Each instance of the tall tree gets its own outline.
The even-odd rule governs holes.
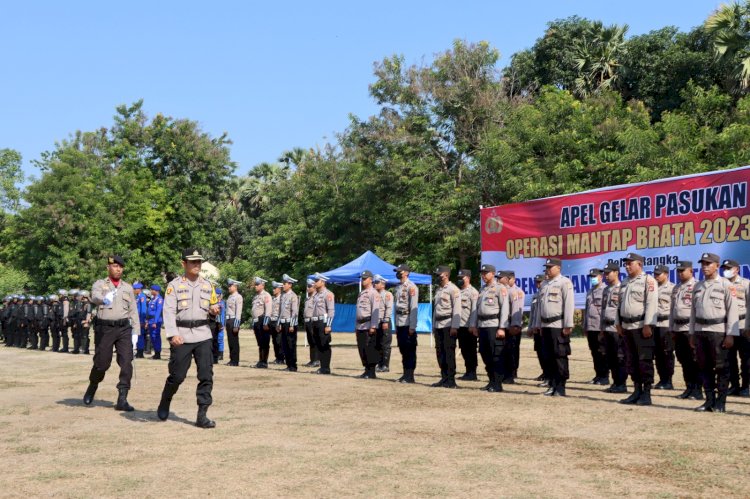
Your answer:
[[[733,76],[736,83],[738,91],[747,92],[750,87],[750,0],[743,2],[734,2],[722,5],[712,14],[707,19],[704,25],[706,30],[713,38],[714,48],[720,60],[734,60]]]
[[[14,211],[18,209],[21,193],[18,185],[23,182],[24,176],[21,168],[22,164],[22,157],[20,153],[14,150],[5,148],[7,149],[0,149],[0,211],[5,210]]]
[[[578,74],[575,80],[575,92],[580,98],[613,87],[620,77],[623,55],[626,50],[625,35],[628,29],[628,25],[618,25],[604,26],[600,21],[592,23],[584,32],[584,36],[576,43],[576,54],[575,63]]]

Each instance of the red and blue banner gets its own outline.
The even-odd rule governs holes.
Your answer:
[[[651,274],[655,265],[668,265],[671,270],[671,280],[675,282],[674,268],[678,260],[692,260],[699,278],[700,265],[696,262],[704,252],[716,253],[723,259],[734,259],[741,263],[741,276],[750,277],[750,215],[748,185],[750,181],[750,166],[740,168],[664,179],[636,184],[614,186],[585,192],[481,209],[481,236],[482,263],[493,264],[500,270],[514,270],[519,284],[527,294],[527,307],[535,289],[534,276],[542,272],[546,258],[554,257],[563,259],[562,273],[572,279],[576,293],[576,306],[582,309],[589,286],[589,269],[600,268],[611,261],[622,266],[622,258],[629,252],[641,253],[645,258],[644,268]]]

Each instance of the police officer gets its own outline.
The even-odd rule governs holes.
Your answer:
[[[282,291],[283,283],[274,281],[272,281],[272,302],[271,315],[269,323],[269,327],[271,332],[271,336],[275,357],[274,364],[285,364],[285,353],[279,325],[280,301]]]
[[[148,304],[148,310],[147,315],[149,336],[154,353],[151,359],[157,360],[161,359],[161,330],[163,323],[163,311],[164,299],[161,295],[161,287],[157,284],[153,284],[150,289],[151,291],[151,299]]]
[[[90,293],[86,290],[81,290],[81,315],[80,330],[81,345],[80,352],[86,355],[90,355],[90,327],[92,320],[93,306],[90,301]]]
[[[435,293],[433,303],[433,334],[435,338],[436,355],[441,372],[441,379],[430,386],[436,387],[457,388],[455,381],[456,363],[455,354],[458,332],[461,321],[461,306],[460,291],[454,283],[450,281],[450,268],[446,266],[439,266],[433,271],[438,280],[438,287]]]
[[[727,279],[720,276],[718,271],[720,262],[719,256],[712,253],[703,253],[700,262],[705,279],[697,283],[694,288],[689,331],[691,344],[696,350],[696,357],[706,396],[704,404],[695,410],[702,412],[725,412],[726,400],[729,380],[728,351],[732,348],[735,337],[739,336],[739,317],[736,286]]]
[[[514,384],[520,360],[520,350],[521,332],[523,325],[523,311],[525,299],[525,293],[516,283],[515,274],[513,270],[508,270],[504,272],[506,282],[500,281],[507,285],[510,308],[510,325],[506,339],[506,345],[504,351],[508,361],[504,363],[505,374],[503,382],[507,384]]]
[[[139,316],[141,327],[138,338],[135,358],[144,358],[144,351],[149,334],[148,327],[148,301],[147,297],[143,291],[143,284],[137,281],[133,286],[136,299],[136,304]]]
[[[2,310],[0,312],[0,322],[2,330],[2,339],[7,347],[9,339],[10,331],[10,316],[12,311],[12,307],[13,297],[9,295],[4,297]]]
[[[360,276],[362,289],[357,298],[355,324],[355,331],[360,358],[365,371],[358,377],[364,379],[376,379],[375,368],[379,359],[379,354],[377,348],[377,329],[380,322],[381,302],[380,294],[372,286],[373,273],[366,269]]]
[[[62,305],[62,313],[60,331],[60,335],[62,344],[62,348],[58,351],[61,353],[69,353],[69,338],[68,331],[69,325],[70,304],[69,295],[75,290],[65,290],[61,289],[59,292]]]
[[[533,344],[540,368],[542,371],[540,375],[535,378],[535,381],[545,382],[546,387],[546,379],[544,371],[544,365],[542,351],[542,342],[541,333],[536,331],[532,326],[532,320],[536,313],[538,307],[539,291],[546,278],[545,274],[538,274],[534,277],[535,291],[530,302],[529,319],[529,325],[527,329],[527,336],[533,337]]]
[[[279,303],[279,314],[278,319],[277,334],[279,334],[282,346],[282,356],[287,366],[286,370],[292,372],[297,372],[297,340],[299,309],[299,298],[293,290],[293,285],[298,281],[284,273],[282,277],[283,291],[280,296]]]
[[[131,285],[121,280],[125,263],[121,256],[113,255],[107,260],[108,278],[95,281],[91,294],[91,301],[98,306],[98,320],[101,331],[100,343],[97,345],[89,378],[89,385],[83,398],[84,404],[91,405],[99,383],[103,380],[106,372],[111,364],[114,347],[117,354],[117,362],[120,367],[117,402],[115,409],[121,411],[134,411],[133,407],[128,403],[127,398],[132,376],[133,346],[131,336],[137,335],[140,325],[133,291]]]
[[[376,290],[380,295],[380,302],[381,306],[380,313],[380,321],[376,332],[377,340],[377,348],[379,356],[376,372],[389,372],[389,366],[392,340],[391,325],[391,320],[393,313],[394,298],[392,293],[386,290],[387,279],[377,273],[373,278],[373,284]]]
[[[61,330],[63,326],[63,306],[60,299],[59,290],[57,294],[50,295],[50,328],[52,343],[51,352],[58,352],[60,348]]]
[[[602,293],[602,308],[600,324],[601,338],[604,347],[603,349],[607,367],[612,375],[612,385],[603,391],[609,393],[627,393],[627,375],[625,345],[625,337],[619,333],[616,324],[620,306],[621,291],[620,268],[616,263],[610,262],[601,270],[606,285]]]
[[[200,276],[203,257],[196,248],[187,248],[182,255],[182,265],[185,271],[184,275],[175,279],[168,284],[163,306],[163,321],[166,337],[170,344],[169,375],[166,380],[157,412],[159,419],[163,421],[168,418],[171,401],[187,374],[191,363],[191,358],[195,360],[199,382],[196,391],[198,409],[196,425],[201,428],[215,428],[215,422],[207,417],[207,411],[212,402],[213,372],[212,335],[209,325],[210,317],[219,313],[218,301],[213,285],[207,280]]]
[[[750,388],[748,384],[750,380],[750,342],[744,332],[744,326],[747,314],[746,307],[746,298],[750,292],[750,280],[740,277],[740,264],[735,260],[725,259],[721,265],[722,276],[730,281],[736,287],[736,296],[740,325],[740,336],[735,339],[733,347],[728,352],[728,358],[730,377],[730,387],[727,395],[750,397]],[[736,361],[739,353],[739,367]]]
[[[677,397],[681,399],[703,400],[702,386],[699,379],[699,374],[694,351],[690,344],[689,326],[694,289],[696,282],[693,271],[693,265],[691,261],[679,261],[676,267],[679,282],[673,289],[672,294],[669,327],[673,337],[677,359],[681,363],[686,388],[684,392]]]
[[[312,277],[316,291],[313,297],[313,316],[311,317],[314,341],[318,354],[318,358],[320,362],[320,368],[315,372],[319,374],[327,375],[331,374],[330,366],[331,360],[331,335],[332,325],[335,315],[335,298],[333,293],[327,289],[326,284],[329,279],[327,276],[316,272]]]
[[[239,366],[239,335],[244,301],[242,296],[238,291],[238,286],[242,283],[232,279],[227,280],[229,295],[226,301],[226,318],[225,329],[230,351],[230,361],[225,365],[232,366]]]
[[[213,364],[218,364],[219,360],[223,360],[223,330],[226,317],[226,303],[222,298],[223,292],[221,288],[216,287],[215,291],[218,300],[217,304],[219,307],[219,313],[212,317],[210,324],[212,335],[212,344]]]
[[[6,313],[7,331],[5,338],[5,347],[14,347],[16,343],[16,338],[18,334],[18,318],[20,303],[19,295],[13,295],[10,301],[10,304]]]
[[[270,322],[272,310],[272,300],[271,296],[265,289],[266,280],[255,276],[254,283],[256,293],[252,302],[252,315],[253,327],[259,350],[259,361],[255,367],[258,368],[267,368],[270,349]],[[230,356],[234,349],[230,342]],[[239,360],[239,355],[237,352],[237,357],[234,366]],[[239,344],[237,343],[236,348],[239,353]]]
[[[502,382],[505,370],[503,365],[505,358],[503,352],[509,324],[509,313],[510,307],[507,288],[496,281],[494,265],[485,264],[480,267],[480,272],[484,285],[479,293],[477,300],[475,319],[469,323],[469,328],[477,328],[479,343],[479,352],[483,361],[489,379],[488,383],[482,390],[490,392],[503,392]]]
[[[609,385],[608,369],[605,356],[600,345],[602,300],[604,289],[607,287],[603,281],[601,269],[594,268],[589,270],[590,288],[587,293],[582,326],[592,358],[595,374],[593,379],[588,383],[598,385]]]
[[[651,389],[654,377],[654,365],[653,361],[655,344],[653,329],[656,325],[658,308],[658,293],[655,279],[643,271],[644,256],[634,253],[628,253],[624,259],[628,277],[622,282],[619,313],[616,317],[616,326],[625,339],[627,368],[634,382],[635,388],[633,394],[619,402],[626,404],[634,404],[642,406],[651,405]]]
[[[315,284],[314,280],[308,278],[306,282],[307,286],[303,315],[307,341],[309,349],[309,361],[304,367],[319,367],[320,363],[318,359],[317,350],[314,343],[312,322],[314,303],[313,297],[315,293]]]
[[[459,378],[460,380],[477,381],[476,371],[478,362],[477,358],[478,332],[476,326],[470,326],[470,324],[476,324],[476,310],[479,293],[471,284],[471,271],[467,269],[461,269],[458,273],[457,285],[460,289],[461,305],[461,322],[458,331],[458,342],[465,365],[465,374]]]
[[[669,327],[669,319],[671,307],[671,302],[674,285],[669,279],[669,268],[665,265],[657,265],[654,270],[654,277],[658,286],[658,302],[657,323],[653,331],[655,347],[654,353],[656,368],[660,382],[654,385],[653,389],[674,390],[672,379],[674,372],[674,342]]]
[[[50,344],[50,335],[54,320],[53,298],[57,299],[56,295],[48,295],[43,302],[43,318],[40,343],[40,350],[45,351]]]
[[[83,307],[81,299],[81,290],[77,289],[73,289],[71,292],[71,300],[68,318],[71,329],[71,333],[73,337],[73,348],[70,354],[79,354],[81,347],[81,331],[83,315]]]
[[[393,270],[400,282],[395,291],[396,332],[398,347],[402,357],[403,376],[396,381],[403,383],[414,383],[414,372],[416,368],[418,340],[416,332],[418,320],[418,302],[419,294],[417,286],[408,279],[412,268],[407,264],[401,264]]]
[[[544,395],[551,396],[566,396],[566,382],[569,377],[570,336],[573,326],[573,316],[575,308],[573,286],[571,281],[561,274],[562,260],[555,258],[548,258],[545,263],[546,272],[548,279],[540,292],[538,310],[534,319],[534,324],[536,328],[540,329],[543,337],[543,347],[545,363],[548,367],[546,371],[550,377],[550,385]]]
[[[32,318],[32,301],[24,295],[20,295],[20,305],[16,311],[18,327],[16,337],[16,348],[27,348],[29,337],[29,329]]]

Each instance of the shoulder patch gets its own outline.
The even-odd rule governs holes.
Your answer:
[[[503,296],[506,296],[507,294],[507,289],[505,287],[501,287],[501,292]]]
[[[330,292],[327,296],[327,300],[329,301],[333,301],[333,294],[331,293]]]
[[[737,296],[736,290],[736,286],[732,285],[730,285],[729,288],[729,290],[732,296],[735,297]]]
[[[166,291],[167,296],[168,295],[171,294],[174,290],[172,286],[169,286]]]
[[[416,293],[416,288],[410,288],[409,293],[410,296],[414,296]]]

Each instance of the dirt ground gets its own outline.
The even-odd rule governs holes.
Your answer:
[[[450,496],[498,497],[643,496],[674,497],[749,496],[750,399],[730,398],[727,415],[693,413],[699,402],[676,400],[677,392],[654,392],[654,406],[641,408],[617,404],[621,397],[584,383],[594,375],[585,341],[574,339],[568,398],[545,398],[532,380],[540,371],[529,339],[523,338],[520,382],[498,395],[480,391],[486,380],[460,383],[462,390],[430,388],[439,371],[428,337],[420,337],[417,385],[408,386],[391,382],[401,375],[400,355],[394,347],[392,372],[376,380],[354,379],[361,372],[353,334],[335,334],[331,376],[313,375],[307,367],[290,374],[273,365],[267,370],[252,369],[257,353],[251,332],[243,330],[241,367],[215,366],[214,404],[208,414],[218,422],[214,431],[193,427],[196,411],[194,365],[173,402],[169,421],[159,422],[155,412],[167,371],[167,361],[136,360],[136,378],[129,400],[137,411],[123,414],[112,409],[116,397],[117,367],[110,369],[93,406],[85,407],[81,401],[92,359],[86,356],[0,348],[0,455],[4,464],[0,497],[92,497],[297,496],[314,497],[367,496],[393,497]],[[307,350],[299,346],[300,365],[308,361]]]

